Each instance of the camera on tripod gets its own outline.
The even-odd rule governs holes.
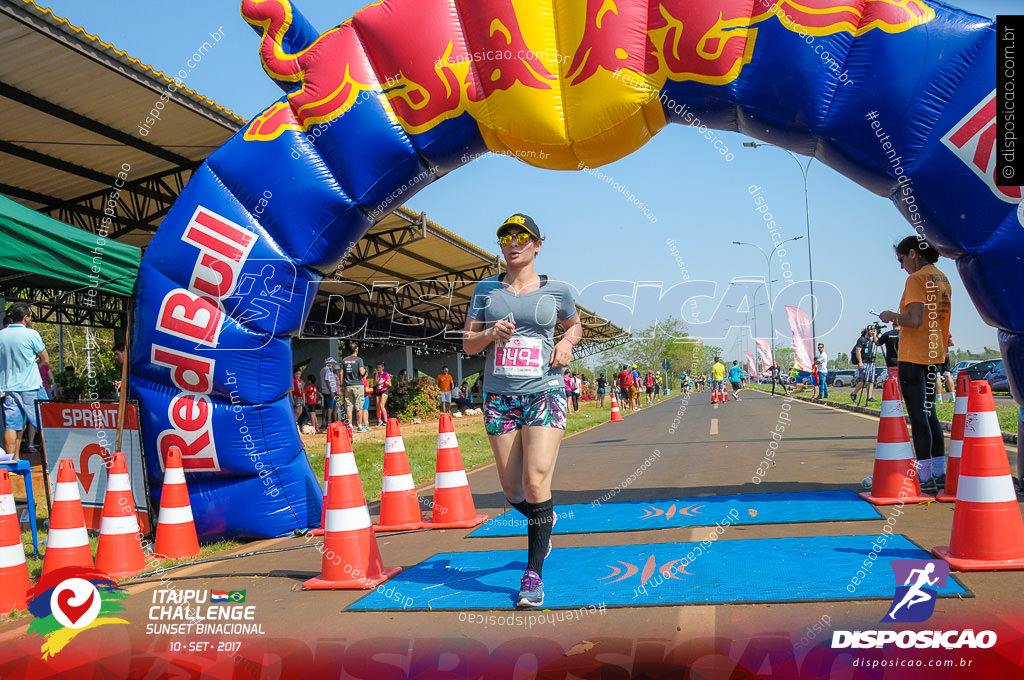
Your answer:
[[[876,332],[880,332],[885,328],[885,324],[879,323],[880,322],[875,322],[873,323],[868,325],[868,328],[872,328],[876,330]]]

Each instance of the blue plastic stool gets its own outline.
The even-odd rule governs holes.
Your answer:
[[[34,552],[33,555],[39,555],[38,544],[36,514],[32,478],[32,466],[28,460],[16,460],[18,461],[4,462],[0,463],[1,466],[7,469],[10,473],[22,476],[26,489],[28,507]]]

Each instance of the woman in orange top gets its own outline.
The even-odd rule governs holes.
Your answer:
[[[884,322],[899,322],[901,330],[898,352],[898,373],[902,394],[908,410],[922,491],[934,493],[945,483],[945,464],[943,432],[935,410],[935,385],[945,358],[951,310],[950,298],[951,290],[947,277],[934,266],[940,256],[938,250],[920,236],[908,236],[895,247],[897,258],[908,277],[898,313],[886,310],[878,316]]]

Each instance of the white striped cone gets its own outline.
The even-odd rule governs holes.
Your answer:
[[[948,562],[952,568],[963,571],[980,570],[1024,569],[1024,526],[990,387],[987,381],[972,381],[969,389],[968,412],[965,420],[963,447],[951,536],[949,546],[936,547],[932,553]]]
[[[610,418],[610,422],[620,422],[624,420],[622,416],[616,396],[614,388],[613,387],[611,395]]]
[[[72,566],[93,569],[94,565],[82,508],[77,477],[72,459],[62,459],[59,465],[41,578],[59,569]]]
[[[331,455],[331,446],[332,434],[336,428],[342,428],[345,426],[340,422],[336,422],[328,425],[326,435],[327,439],[326,443],[324,473],[323,489],[321,523],[319,527],[311,529],[308,533],[315,536],[320,536],[324,535],[324,529],[326,518],[326,505],[328,489],[328,478],[330,467],[329,463]]]
[[[931,501],[934,497],[922,495],[916,471],[916,461],[899,396],[897,380],[888,377],[884,384],[871,491],[859,493],[861,497],[876,505]]]
[[[328,480],[328,497],[325,515],[322,569],[321,576],[305,581],[302,587],[312,589],[371,589],[401,571],[402,567],[384,567],[380,555],[347,430],[342,428],[335,431]]]
[[[940,502],[955,502],[958,487],[966,417],[967,417],[970,386],[972,381],[968,375],[960,375],[958,379],[951,432],[951,438],[947,461],[946,479],[943,492],[936,497]]]
[[[176,447],[171,447],[168,452],[161,495],[155,542],[155,553],[168,558],[194,557],[200,550],[181,458],[180,450]]]
[[[374,526],[375,531],[386,531],[409,530],[421,528],[423,524],[420,505],[399,425],[397,419],[388,418],[384,448],[385,456],[383,466],[382,492],[379,523]]]
[[[475,526],[489,519],[487,514],[477,515],[450,414],[442,414],[439,423],[438,448],[433,505],[432,520],[424,525],[428,528],[465,528]]]
[[[106,493],[101,519],[100,533],[96,557],[96,568],[115,578],[130,576],[145,570],[145,557],[141,543],[141,534],[131,487],[131,482],[124,453],[115,451],[108,477]]]
[[[16,508],[8,469],[0,468],[0,612],[5,613],[13,609],[22,610],[27,608],[27,592],[30,587],[30,581]]]

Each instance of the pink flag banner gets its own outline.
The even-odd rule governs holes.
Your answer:
[[[810,371],[813,365],[812,352],[812,334],[810,318],[806,311],[799,307],[786,305],[785,309],[793,337],[794,358],[797,369]]]
[[[759,375],[756,364],[756,357],[751,351],[744,351],[744,354],[747,360],[748,371],[752,381],[756,382]]]
[[[770,344],[766,339],[754,338],[762,363],[763,371],[766,372],[773,362]]]

